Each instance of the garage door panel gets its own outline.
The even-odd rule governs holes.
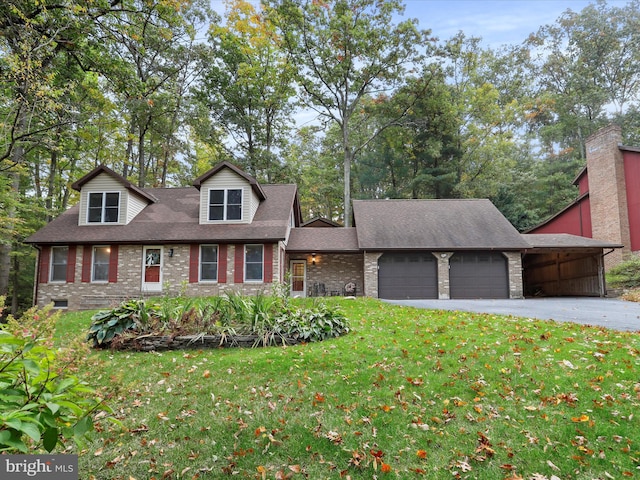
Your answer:
[[[416,299],[437,298],[438,287],[437,282],[437,266],[436,259],[428,252],[412,252],[410,253],[387,253],[382,255],[379,260],[378,283],[378,294],[380,298],[389,299]]]
[[[465,252],[454,254],[450,260],[450,290],[451,298],[461,299],[466,298],[509,298],[509,293],[507,259],[502,254],[495,252]]]

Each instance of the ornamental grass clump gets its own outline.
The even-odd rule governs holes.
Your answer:
[[[101,311],[93,315],[87,339],[93,341],[94,347],[106,347],[119,348],[137,338],[157,336],[170,337],[193,337],[215,336],[232,340],[240,336],[255,336],[254,346],[280,345],[295,342],[311,342],[339,336],[349,331],[346,318],[334,307],[321,303],[306,308],[290,306],[286,298],[279,295],[264,295],[246,296],[236,293],[229,293],[219,297],[199,298],[187,297],[163,298],[159,304],[142,300],[130,300],[111,310]]]

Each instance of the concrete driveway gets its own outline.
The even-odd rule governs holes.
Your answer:
[[[565,321],[606,327],[611,329],[627,331],[640,331],[640,303],[629,302],[617,299],[584,297],[578,298],[561,298],[510,299],[490,300],[386,300],[390,303],[428,309],[490,313],[548,320]]]

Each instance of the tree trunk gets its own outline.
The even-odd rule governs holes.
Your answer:
[[[345,119],[342,128],[344,152],[344,227],[351,227],[351,187],[350,183],[351,173],[351,164],[353,155],[349,141],[349,132],[347,122]]]

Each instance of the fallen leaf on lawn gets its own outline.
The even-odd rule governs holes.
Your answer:
[[[588,422],[590,417],[585,414],[584,414],[579,417],[572,417],[572,421],[577,423],[580,422]]]
[[[417,456],[422,459],[425,459],[427,456],[427,452],[424,450],[421,449],[417,451]]]
[[[205,378],[210,378],[211,376],[211,374],[209,370],[206,370],[204,371],[202,376]]]
[[[381,471],[384,473],[388,473],[392,471],[392,469],[390,465],[383,462],[381,467]]]

